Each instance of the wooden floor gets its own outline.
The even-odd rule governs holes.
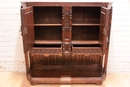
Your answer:
[[[40,84],[33,86],[31,86],[27,79],[26,78],[26,74],[24,73],[20,73],[4,72],[0,72],[0,87],[126,87],[130,87],[130,74],[107,74],[107,78],[106,79],[103,83],[102,85],[88,84],[60,84],[62,85],[58,84]]]

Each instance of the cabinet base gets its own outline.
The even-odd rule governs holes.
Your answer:
[[[36,77],[31,77],[29,73],[28,76],[28,78],[30,82],[31,85],[44,84],[92,84],[101,85],[103,80],[104,80],[106,76],[104,73],[102,77],[78,77],[72,78],[68,77],[54,78],[50,78]]]
[[[91,64],[93,65],[83,66],[41,66],[37,65],[33,66],[33,68],[29,71],[27,76],[28,78],[28,79],[32,85],[44,83],[47,84],[81,84],[79,83],[84,84],[82,83],[94,84],[101,85],[103,80],[105,80],[106,75],[103,71],[103,68],[98,66],[97,64]],[[36,68],[37,67],[39,68]]]

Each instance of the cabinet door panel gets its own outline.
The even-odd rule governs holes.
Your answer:
[[[101,17],[100,22],[100,42],[103,48],[103,50],[104,54],[107,47],[108,40],[109,32],[108,32],[110,24],[109,26],[109,18],[110,10],[112,10],[105,7],[101,7],[101,15],[100,19]]]
[[[110,25],[111,21],[110,23],[111,19],[111,14],[112,8],[101,7],[101,15],[100,19],[101,17],[100,22],[101,23],[100,30],[100,40],[102,47],[104,56],[103,59],[103,65],[102,63],[103,66],[101,67],[104,67],[104,72],[106,72],[107,65],[108,55],[108,50],[109,42],[109,38],[110,34],[109,36],[110,32]]]
[[[33,14],[33,7],[29,6],[31,7],[23,8],[21,8],[21,14],[22,26],[22,30],[21,28],[23,39],[24,50],[25,54],[33,45],[34,41],[34,27]]]

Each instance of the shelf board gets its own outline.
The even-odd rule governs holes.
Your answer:
[[[62,21],[61,20],[49,21],[37,20],[35,20],[34,26],[62,26]]]
[[[72,26],[100,26],[100,24],[89,24],[85,23],[87,24],[83,23],[73,23]]]
[[[81,40],[72,40],[72,44],[99,44],[99,41],[97,40],[87,40],[89,41]]]
[[[100,26],[100,22],[98,21],[90,21],[78,20],[79,21],[74,21],[72,22],[72,26]]]
[[[62,44],[62,41],[60,40],[35,40],[36,41],[33,43],[38,44],[40,45],[41,44]]]
[[[34,24],[34,26],[62,26],[62,24]]]
[[[35,40],[35,42],[33,43],[38,44],[62,44],[62,41],[60,40]],[[72,40],[72,44],[99,44],[99,41],[97,40],[88,40],[90,41],[82,40]]]
[[[101,67],[97,64],[81,65],[46,65],[38,64],[34,64],[30,70],[30,73],[32,77],[42,77],[57,78],[66,76],[71,78],[76,77],[101,77],[103,74],[103,68]]]

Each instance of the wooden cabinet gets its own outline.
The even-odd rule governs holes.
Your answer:
[[[23,45],[24,51],[26,64],[26,68],[27,78],[30,82],[31,84],[44,83],[91,83],[102,84],[102,81],[105,79],[107,71],[108,50],[109,48],[110,34],[111,18],[112,10],[111,3],[107,2],[22,2],[21,13],[22,26],[21,31],[22,29]]]

